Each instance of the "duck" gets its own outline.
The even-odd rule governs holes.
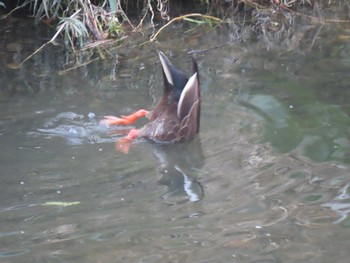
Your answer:
[[[111,116],[104,116],[103,122],[108,126],[119,125],[128,125],[132,124],[138,119],[144,117],[150,119],[144,126],[138,129],[133,127],[129,132],[126,137],[118,140],[116,144],[117,149],[125,153],[129,151],[130,144],[137,138],[143,138],[158,143],[178,143],[192,140],[199,132],[200,126],[201,94],[198,67],[196,60],[192,58],[192,65],[193,71],[190,77],[185,73],[174,66],[162,51],[158,51],[164,82],[164,91],[162,96],[152,111],[141,109],[129,115],[119,117]]]

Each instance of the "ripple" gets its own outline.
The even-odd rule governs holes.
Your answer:
[[[63,112],[58,114],[54,117],[48,120],[44,123],[43,128],[38,128],[37,131],[27,133],[29,136],[36,137],[45,135],[47,138],[56,137],[60,137],[65,139],[69,145],[77,145],[99,143],[111,142],[115,141],[105,126],[99,124],[99,120],[95,118],[95,114],[91,112],[86,116],[72,112]]]
[[[338,216],[336,212],[329,209],[323,207],[315,206],[311,207],[307,206],[305,207],[300,207],[297,209],[297,213],[295,216],[295,224],[307,227],[315,227],[324,226],[328,225],[336,220]]]
[[[105,242],[112,239],[119,238],[125,233],[126,233],[126,230],[115,231],[109,230],[108,232],[98,233],[94,233],[90,235],[90,239],[99,242]]]
[[[5,252],[0,252],[0,258],[14,257],[17,256],[21,255],[30,251],[26,249],[19,249],[21,250],[16,250]]]
[[[258,215],[253,216],[257,219],[236,223],[238,226],[243,227],[249,227],[260,228],[274,225],[284,220],[288,217],[288,210],[284,207],[280,206],[278,207],[273,207],[269,209],[271,210],[266,211],[266,210],[261,213],[260,216]],[[258,219],[259,217],[263,219]]]

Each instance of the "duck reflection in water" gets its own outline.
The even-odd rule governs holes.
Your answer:
[[[175,144],[171,145],[167,144],[152,144],[154,152],[161,164],[157,170],[160,176],[158,183],[167,187],[168,189],[165,194],[162,195],[166,202],[171,204],[184,202],[188,200],[192,202],[200,201],[204,196],[204,192],[201,184],[196,180],[198,173],[200,175],[204,160],[200,139],[198,137],[191,141],[179,144]]]

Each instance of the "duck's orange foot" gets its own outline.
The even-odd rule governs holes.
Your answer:
[[[133,123],[139,118],[146,116],[148,113],[148,111],[143,109],[141,109],[136,112],[132,114],[125,116],[121,116],[121,118],[113,116],[104,116],[104,119],[100,122],[103,124],[105,124],[109,126],[112,125],[128,125]]]
[[[117,125],[122,124],[123,119],[118,117],[112,116],[104,116],[104,119],[100,121],[100,124],[103,124],[109,126],[113,125]]]
[[[125,154],[129,154],[128,153],[130,149],[131,144],[132,144],[134,139],[138,136],[138,130],[136,129],[131,129],[129,133],[126,137],[120,139],[116,142],[116,146],[115,144],[117,150]]]

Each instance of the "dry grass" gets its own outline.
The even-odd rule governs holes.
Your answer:
[[[111,39],[122,39],[126,33],[138,31],[142,32],[144,24],[151,25],[153,32],[150,38],[150,42],[154,41],[159,34],[171,24],[177,21],[184,21],[213,27],[221,23],[235,24],[238,28],[249,27],[251,31],[269,37],[273,36],[277,38],[285,36],[292,32],[293,22],[296,17],[307,18],[311,24],[320,23],[338,22],[349,23],[349,20],[329,19],[324,19],[318,11],[333,4],[325,0],[215,0],[179,1],[188,4],[192,4],[191,8],[201,12],[172,17],[169,0],[62,0],[25,0],[21,6],[26,6],[31,10],[37,22],[42,21],[51,26],[56,25],[56,33],[51,40],[46,43],[30,57],[48,44],[54,43],[59,36],[63,36],[65,46],[75,53],[77,49],[95,48]],[[339,0],[334,4],[350,9],[349,0]],[[158,29],[156,24],[160,22],[166,24]],[[136,11],[133,15],[133,23],[128,15]],[[0,0],[0,9],[5,4]],[[176,5],[173,0],[170,4]]]

